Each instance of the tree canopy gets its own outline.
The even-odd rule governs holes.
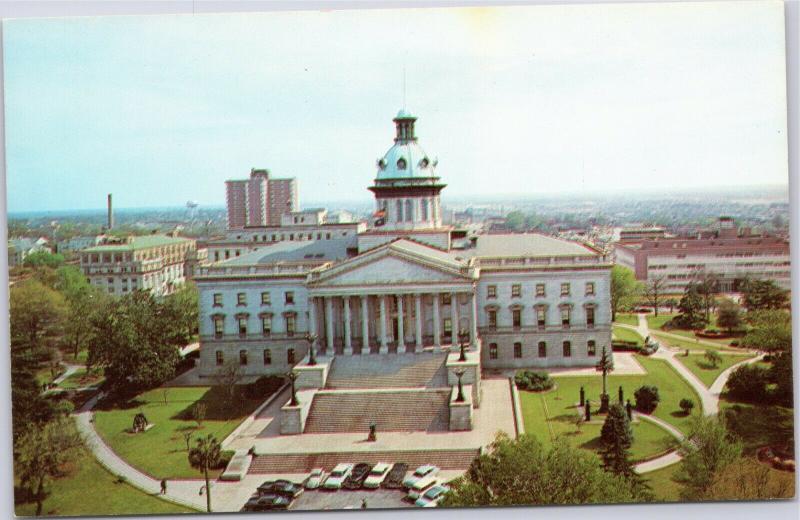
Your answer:
[[[745,280],[740,287],[742,294],[742,304],[749,310],[781,309],[787,307],[789,300],[788,291],[781,289],[773,280]]]
[[[616,321],[616,314],[632,307],[641,292],[641,283],[636,281],[633,271],[622,266],[616,265],[611,270],[611,283],[610,287],[611,299],[612,321]]]
[[[714,482],[716,474],[727,466],[740,458],[742,451],[742,444],[733,437],[726,427],[723,419],[716,416],[698,416],[693,419],[688,440],[681,443],[680,451],[684,457],[682,472],[679,479],[687,486],[682,493],[685,500],[692,500],[702,499]]]

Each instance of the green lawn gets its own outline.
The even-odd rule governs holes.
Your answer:
[[[648,327],[654,332],[662,329],[663,325],[677,315],[677,313],[668,314],[660,313],[658,317],[651,315],[647,315]],[[697,337],[693,331],[685,329],[670,329],[664,331],[684,337],[688,340],[695,340]],[[726,347],[737,338],[714,339],[708,338],[699,338],[705,341],[709,341]],[[712,314],[710,319],[709,328],[716,327],[717,316]],[[703,345],[697,348],[704,348]]]
[[[574,408],[570,410],[564,409],[562,400],[555,409],[551,409],[547,399],[555,392],[540,393],[520,391],[520,399],[526,432],[533,435],[547,447],[557,438],[565,438],[573,446],[595,453],[600,449],[600,433],[602,426],[602,418],[577,428],[574,422],[577,413]],[[675,439],[661,428],[646,421],[637,421],[632,424],[634,440],[631,450],[631,459],[637,461],[652,458],[676,445]]]
[[[691,354],[687,357],[679,355],[674,358],[682,363],[703,382],[706,387],[710,387],[719,375],[726,369],[735,364],[755,356],[747,354],[743,355],[721,355],[722,360],[716,368],[712,368],[710,364],[705,360],[705,354]]]
[[[101,371],[93,371],[87,375],[86,369],[79,369],[59,384],[60,387],[66,389],[72,389],[94,385],[98,385],[102,382],[104,378]]]
[[[239,405],[232,406],[227,402],[223,389],[216,387],[176,387],[167,389],[167,404],[164,403],[164,388],[158,388],[141,394],[123,406],[117,406],[109,410],[98,410],[95,415],[95,426],[102,437],[117,454],[137,468],[159,478],[200,478],[200,473],[189,466],[183,432],[193,432],[194,436],[214,434],[220,442],[234,430],[236,426],[264,400],[266,395],[254,400],[237,397],[233,400]],[[143,412],[150,424],[155,425],[144,433],[132,434],[128,432],[132,425],[133,417],[139,412]],[[206,418],[199,429],[191,414],[195,402],[202,401],[207,405]]]
[[[723,397],[720,401],[720,408],[726,419],[728,427],[743,441],[745,454],[750,455],[754,454],[757,448],[767,445],[779,446],[784,444],[793,437],[794,423],[794,411],[790,408],[776,405],[762,404],[750,404],[733,402]]]
[[[638,315],[630,313],[619,313],[616,315],[616,319],[615,323],[628,324],[626,325],[638,326]]]
[[[104,469],[88,452],[84,452],[68,474],[51,482],[47,488],[50,493],[43,505],[43,514],[63,516],[173,514],[197,512],[191,509],[168,502],[143,492],[125,483],[120,483],[116,477]],[[15,514],[21,516],[33,516],[36,509],[35,503],[15,504]]]
[[[743,352],[743,350],[721,344],[718,346],[713,346],[698,342],[689,338],[683,339],[679,339],[667,336],[661,333],[654,332],[652,336],[660,342],[680,349],[701,350],[724,350],[734,352]],[[674,331],[670,331],[670,333],[674,333]]]
[[[647,318],[648,327],[651,329],[660,329],[667,322],[677,315],[676,313],[659,313],[659,317],[652,314],[648,314],[646,320]]]
[[[622,327],[616,326],[612,326],[612,333],[614,338],[618,340],[625,341],[630,341],[635,342],[639,345],[644,345],[644,338],[637,332],[633,330]]]
[[[646,473],[642,475],[646,482],[650,486],[657,501],[671,502],[680,501],[680,495],[683,485],[673,479],[679,473],[682,467],[682,463],[677,463],[670,466],[651,472]]]

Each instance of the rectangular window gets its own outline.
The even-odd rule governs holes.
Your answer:
[[[247,351],[245,350],[240,350],[239,353],[239,359],[240,365],[246,365],[248,364]]]
[[[443,320],[443,324],[444,334],[448,336],[452,334],[452,322],[450,318],[446,318]]]
[[[563,356],[566,357],[571,357],[571,343],[568,341],[564,341],[563,344]]]
[[[287,349],[287,363],[292,366],[295,362],[295,352],[294,348],[291,348]]]
[[[521,327],[521,310],[517,309],[513,309],[515,310],[512,310],[512,318],[513,328],[517,328]]]
[[[262,316],[262,334],[266,336],[267,336],[271,334],[272,322],[272,317],[270,316]]]
[[[244,337],[247,333],[247,318],[245,317],[239,317],[238,320],[238,327],[239,335]]]
[[[595,311],[594,307],[587,307],[586,310],[586,319],[587,327],[589,328],[593,328],[595,324]]]
[[[217,337],[221,337],[224,333],[224,318],[220,316],[214,318],[215,336]]]
[[[213,306],[215,307],[219,307],[223,306],[223,297],[222,293],[214,293],[213,298]]]
[[[536,284],[536,296],[539,297],[544,297],[545,295],[545,284],[541,283],[540,284]]]
[[[521,297],[521,284],[513,284],[511,288],[511,296],[514,297]]]
[[[487,298],[496,298],[496,285],[488,285],[487,288]]]
[[[514,344],[514,357],[518,359],[522,357],[522,344],[518,342]]]
[[[286,291],[285,294],[285,304],[294,304],[294,292],[292,291]]]
[[[442,295],[442,304],[445,305],[450,305],[451,303],[451,295],[448,293],[446,293]]]
[[[238,293],[237,296],[237,306],[246,306],[247,302],[246,301],[246,293]]]
[[[488,316],[488,326],[491,328],[496,328],[497,326],[497,311],[495,310],[490,310],[487,312]]]
[[[491,343],[490,346],[489,351],[489,355],[490,359],[494,360],[498,358],[498,348],[496,343]]]
[[[585,288],[585,295],[594,295],[595,293],[595,286],[594,282],[587,282]]]
[[[537,307],[536,311],[537,319],[537,325],[539,329],[544,329],[546,325],[546,311],[544,307]]]
[[[561,296],[568,296],[570,293],[570,283],[561,283]]]
[[[587,344],[587,352],[588,356],[596,356],[596,345],[594,340],[589,340]]]
[[[288,337],[294,336],[296,327],[296,318],[294,314],[290,314],[286,316],[286,333]]]
[[[271,305],[271,299],[270,292],[262,292],[261,295],[261,304],[264,305]]]
[[[538,343],[538,356],[541,358],[545,358],[547,355],[547,351],[546,342],[542,341]]]
[[[265,349],[263,352],[263,361],[264,365],[270,365],[272,362],[271,353],[270,349]]]
[[[222,351],[217,350],[215,353],[216,361],[216,365],[220,365],[224,364],[224,356]]]
[[[561,323],[563,327],[563,328],[568,329],[570,325],[570,308],[565,306],[561,308]]]

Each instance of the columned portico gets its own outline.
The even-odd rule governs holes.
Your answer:
[[[422,329],[422,304],[421,300],[422,298],[420,294],[414,294],[415,304],[415,313],[416,317],[415,322],[415,343],[416,351],[421,351],[423,346]]]
[[[386,298],[384,294],[379,297],[379,320],[380,342],[380,353],[388,353],[388,342],[386,326]]]
[[[397,353],[401,353],[405,348],[404,308],[403,302],[406,295],[397,295],[397,306],[398,332],[396,340],[396,345]]]
[[[331,297],[325,297],[325,308],[326,330],[327,345],[330,354],[333,354],[335,349],[334,341],[333,318],[333,304]]]
[[[368,301],[368,296],[362,295],[360,298],[362,318],[362,347],[361,354],[370,354],[369,339],[369,324]]]
[[[441,328],[440,305],[440,295],[436,293],[432,295],[433,299],[433,322],[434,346],[441,349]]]
[[[351,328],[351,318],[350,297],[346,295],[343,299],[344,305],[344,354],[349,355],[353,353],[352,345]]]

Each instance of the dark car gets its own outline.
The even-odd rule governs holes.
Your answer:
[[[402,487],[402,483],[408,470],[408,465],[404,463],[396,463],[391,468],[387,476],[382,483],[382,488],[393,489],[398,489]]]
[[[260,494],[269,494],[271,493],[281,495],[290,498],[295,498],[303,492],[303,487],[290,481],[281,479],[282,480],[267,481],[263,482],[256,491]]]
[[[351,473],[343,483],[343,487],[347,489],[360,489],[362,486],[372,468],[372,464],[362,463],[357,463],[354,467]]]
[[[243,508],[243,511],[264,511],[276,509],[285,509],[289,506],[290,501],[287,497],[272,493],[255,495],[250,498]]]

